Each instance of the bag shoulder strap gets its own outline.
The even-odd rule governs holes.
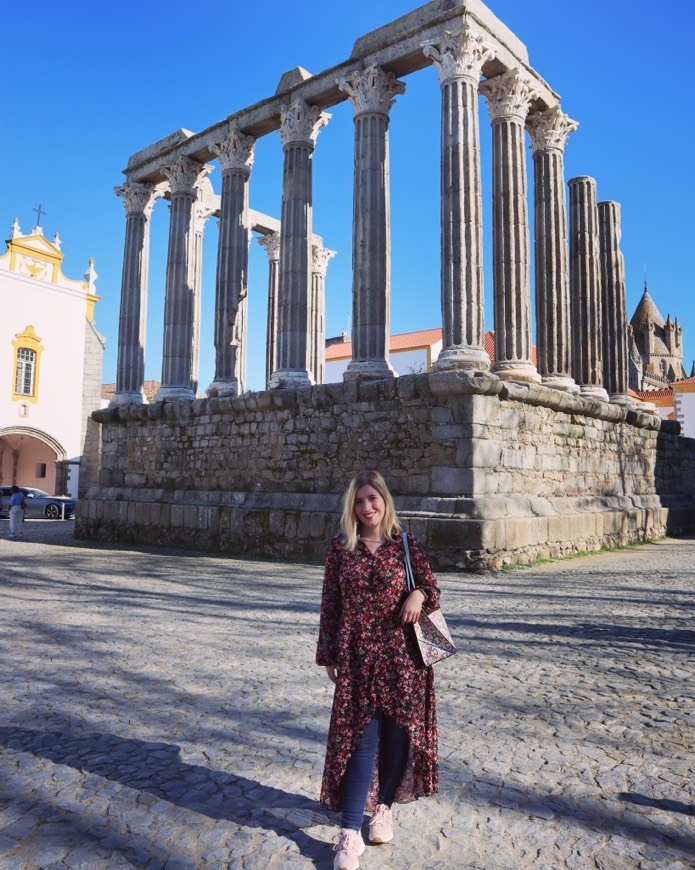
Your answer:
[[[407,586],[409,591],[414,591],[416,587],[410,556],[409,547],[407,539],[407,532],[402,532],[402,538],[405,554],[405,562]]]

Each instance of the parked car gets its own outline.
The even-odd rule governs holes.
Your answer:
[[[36,488],[26,487],[19,487],[20,491],[25,494],[26,508],[25,518],[39,518],[60,519],[63,514],[63,505],[65,519],[69,518],[74,514],[76,503],[75,499],[64,496],[54,496]],[[11,486],[1,486],[0,491],[0,516],[5,517],[9,516],[9,503],[11,492]]]

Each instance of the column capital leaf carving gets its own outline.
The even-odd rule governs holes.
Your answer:
[[[507,119],[525,122],[530,104],[538,96],[538,92],[534,89],[531,80],[520,69],[516,68],[506,72],[499,76],[481,83],[480,90],[488,98],[488,110],[491,121]]]
[[[485,40],[482,34],[466,22],[462,31],[456,34],[445,32],[441,41],[423,43],[422,47],[424,55],[432,60],[442,84],[450,79],[465,78],[478,83],[484,62],[495,57],[495,47]]]
[[[212,171],[214,167],[195,161],[188,157],[180,156],[172,163],[161,168],[162,173],[168,178],[172,195],[179,194],[187,194],[195,196],[205,177]]]
[[[540,151],[556,151],[563,152],[569,135],[577,129],[579,124],[563,112],[558,104],[543,112],[529,116],[526,123],[531,138],[533,154]]]
[[[279,132],[283,147],[296,142],[314,145],[318,136],[320,129],[326,125],[332,116],[328,113],[322,112],[320,108],[311,105],[302,99],[297,99],[281,108],[281,126]]]
[[[269,263],[270,262],[275,261],[279,261],[280,253],[280,232],[272,232],[259,238],[258,243],[265,248]]]
[[[214,214],[214,209],[200,201],[195,204],[194,213],[194,222],[195,231],[202,233],[209,217]]]
[[[209,146],[211,151],[218,157],[222,171],[235,170],[244,172],[249,175],[254,161],[254,150],[257,139],[241,132],[234,126],[227,135],[215,141]]]
[[[338,79],[336,83],[339,89],[348,96],[353,106],[355,116],[370,113],[388,115],[391,108],[394,104],[396,95],[405,93],[406,87],[405,83],[398,80],[393,72],[386,72],[376,63],[361,71],[356,71],[346,78]]]
[[[312,272],[320,274],[321,276],[325,278],[329,261],[338,253],[319,245],[312,245]]]
[[[129,182],[123,185],[114,187],[114,192],[122,199],[127,215],[137,215],[142,214],[146,219],[150,219],[155,200],[159,197],[161,197],[163,192],[162,185],[155,185],[147,183],[133,182]]]

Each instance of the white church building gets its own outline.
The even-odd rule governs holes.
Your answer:
[[[4,255],[0,256],[0,484],[36,487],[52,494],[77,496],[86,489],[96,473],[98,452],[98,426],[90,418],[91,412],[100,407],[104,339],[94,327],[94,310],[98,298],[95,287],[96,273],[91,259],[82,280],[69,279],[61,273],[62,252],[58,233],[50,242],[37,225],[28,235],[23,235],[15,217]]]

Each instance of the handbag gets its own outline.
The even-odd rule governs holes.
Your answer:
[[[425,667],[431,666],[456,653],[456,649],[441,609],[438,609],[429,614],[421,613],[418,621],[413,624],[416,639]],[[406,532],[402,536],[405,553],[406,580],[409,592],[415,591],[416,587],[410,556]]]

